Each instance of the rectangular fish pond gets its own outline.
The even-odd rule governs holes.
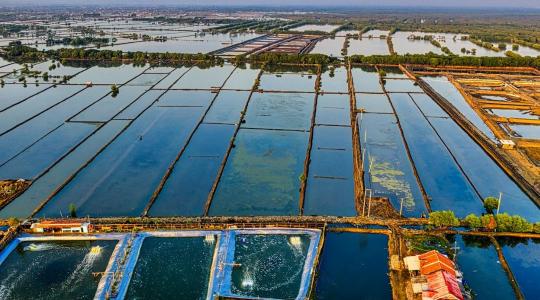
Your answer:
[[[312,269],[319,246],[320,230],[270,229],[253,229],[251,230],[156,232],[140,233],[135,239],[124,270],[125,275],[119,285],[116,299],[174,299],[213,299],[218,296],[240,298],[306,299],[313,274]]]
[[[28,236],[17,238],[0,253],[0,299],[92,299],[102,297],[103,288],[110,279],[110,275],[94,276],[94,273],[100,273],[107,274],[114,271],[115,263],[111,258],[123,247],[123,242],[118,242],[124,235],[107,235],[109,236],[64,237],[38,237]]]
[[[392,293],[388,275],[388,237],[381,234],[363,234],[344,232],[330,232],[326,235],[324,247],[319,264],[315,290],[315,299],[392,299]]]

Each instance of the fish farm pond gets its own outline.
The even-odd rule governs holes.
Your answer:
[[[436,293],[423,272],[425,256],[435,255],[459,295],[452,299],[540,299],[540,197],[540,71],[527,67],[482,67],[355,63],[351,56],[449,55],[455,58],[519,56],[523,58],[540,55],[540,50],[516,42],[507,53],[464,34],[367,27],[361,30],[355,27],[272,18],[220,24],[213,20],[184,23],[126,18],[108,20],[81,18],[61,21],[14,21],[14,25],[31,27],[17,35],[5,33],[0,39],[0,58],[8,47],[34,47],[42,55],[64,48],[74,52],[113,50],[117,53],[202,55],[216,60],[173,64],[126,59],[106,60],[52,58],[33,63],[0,59],[0,299],[422,299],[423,293]],[[327,55],[331,64],[263,63],[250,59],[260,54]],[[435,227],[430,215],[443,210],[455,214],[457,225]],[[498,218],[528,222],[529,231],[498,230]],[[91,29],[101,37],[81,45],[67,42]],[[40,26],[48,29],[48,38],[41,34]],[[471,218],[483,224],[473,228]]]

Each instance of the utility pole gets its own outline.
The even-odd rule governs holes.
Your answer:
[[[368,213],[367,217],[369,218],[370,216],[371,204],[372,196],[372,192],[373,191],[369,190],[369,194],[368,207]]]
[[[401,198],[400,205],[400,216],[402,216],[402,214],[403,202],[404,198]]]
[[[502,192],[500,192],[499,195],[498,204],[497,211],[496,215],[497,214],[498,216],[499,212],[502,198]]]

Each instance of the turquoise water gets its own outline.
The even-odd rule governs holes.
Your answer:
[[[147,237],[144,241],[126,295],[126,299],[206,299],[208,285],[215,243],[206,242],[203,237],[164,238],[158,237]]]
[[[540,274],[540,239],[497,238],[501,245],[504,256],[513,274],[516,279],[517,283],[526,299],[536,299],[540,298],[540,285],[538,285],[538,274]]]
[[[210,208],[210,215],[296,215],[299,211],[299,199],[300,177],[303,172],[303,167],[308,141],[308,134],[304,132],[240,129],[235,141],[235,148],[232,149]]]
[[[314,299],[392,299],[392,294],[388,274],[388,266],[387,237],[383,235],[328,232],[326,236],[324,246],[319,265],[319,271],[315,291]]]
[[[236,236],[234,259],[234,263],[241,265],[233,268],[231,281],[231,292],[237,295],[252,297],[259,297],[279,299],[294,299],[298,295],[304,267],[310,241],[309,236],[303,235],[244,235],[240,234]]]
[[[104,272],[117,241],[70,241],[56,242],[50,241],[48,242],[23,242],[10,254],[0,269],[0,299],[93,299],[100,277],[93,277],[92,272]],[[90,253],[91,247],[102,247],[101,253],[97,254]]]

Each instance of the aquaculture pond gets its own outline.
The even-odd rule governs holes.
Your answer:
[[[348,55],[363,55],[367,56],[374,55],[388,55],[390,54],[386,38],[381,39],[378,36],[370,38],[368,37],[363,37],[359,39],[354,39],[356,38],[349,39]]]
[[[315,86],[316,74],[300,71],[296,72],[278,73],[269,73],[265,72],[261,75],[259,89],[266,91],[287,91],[314,92]]]
[[[210,210],[210,215],[296,215],[299,211],[299,191],[309,135],[307,132],[295,131],[241,129],[235,139],[233,148],[226,164],[211,205]]]
[[[501,246],[503,254],[510,268],[525,299],[536,299],[540,298],[540,286],[538,283],[538,274],[540,274],[540,240],[538,239],[497,238],[498,241]]]
[[[516,298],[508,277],[499,260],[496,248],[491,242],[489,237],[460,235],[448,236],[448,238],[451,244],[457,246],[457,253],[456,260],[457,266],[463,274],[464,284],[470,288],[475,299],[514,299]]]
[[[203,237],[146,237],[143,242],[140,251],[126,294],[126,299],[206,299],[207,295],[215,244],[214,236],[208,240]]]
[[[231,278],[231,292],[236,295],[248,297],[283,299],[295,299],[300,291],[304,272],[304,268],[310,244],[310,236],[297,234],[273,234],[269,235],[247,234],[237,234],[235,238],[234,263],[239,267],[233,267]]]
[[[403,138],[399,129],[395,116],[391,114],[380,114],[366,113],[357,119],[360,132],[360,144],[363,150],[364,164],[364,183],[367,189],[371,189],[373,196],[377,196],[388,197],[394,208],[398,211],[403,201],[403,212],[404,216],[418,217],[427,211],[419,184],[414,173],[413,166],[407,154]]]
[[[328,38],[318,41],[314,48],[310,53],[315,54],[324,54],[333,57],[342,57],[342,50],[344,43],[346,39],[344,36],[337,36],[334,38]]]
[[[388,275],[388,238],[384,235],[328,232],[325,239],[325,244],[320,258],[318,274],[315,290],[315,299],[392,299],[392,293]]]
[[[117,138],[55,196],[39,214],[49,216],[58,215],[61,210],[65,211],[70,203],[76,204],[77,212],[82,215],[101,216],[137,216],[141,214],[171,163],[173,162],[178,152],[186,143],[189,136],[201,115],[203,109],[199,107],[152,107],[138,118]]]
[[[440,48],[433,45],[429,40],[411,39],[412,36],[417,36],[424,37],[425,33],[419,32],[410,32],[398,31],[391,35],[394,48],[396,53],[401,55],[408,54],[425,54],[429,52],[432,52],[436,54],[443,54]]]
[[[483,210],[482,201],[474,188],[463,173],[449,150],[448,146],[444,143],[408,94],[391,94],[390,98],[395,108],[414,163],[422,183],[430,200],[432,210],[453,210],[458,216],[463,217],[471,213],[480,214]]]
[[[493,140],[496,139],[493,133],[487,126],[484,122],[466,101],[454,85],[449,81],[447,77],[443,76],[437,76],[435,77],[422,77],[422,79],[434,89],[438,93],[452,104],[462,114],[483,133],[489,138]]]
[[[311,151],[309,170],[309,175],[307,179],[307,187],[304,206],[304,215],[325,215],[352,216],[356,215],[354,196],[353,159],[351,138],[352,134],[350,127],[335,126],[316,126],[314,130],[313,143]]]
[[[44,242],[21,242],[0,266],[0,299],[93,299],[97,289],[100,278],[92,275],[93,272],[104,272],[106,268],[117,241],[48,241]]]
[[[383,90],[380,84],[379,74],[374,67],[358,67],[351,70],[354,83],[355,92],[360,93],[383,93]]]

